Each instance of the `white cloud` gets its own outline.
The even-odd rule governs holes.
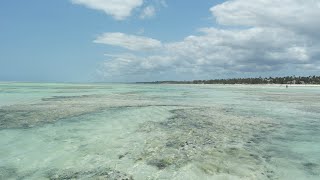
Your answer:
[[[218,23],[226,25],[236,26],[237,25],[267,27],[281,27],[288,28],[294,31],[302,32],[307,33],[315,33],[320,31],[320,25],[318,17],[320,17],[320,11],[319,0],[274,0],[232,0],[213,7],[210,9],[213,14],[217,19]]]
[[[114,18],[118,20],[122,20],[130,16],[133,9],[139,7],[143,4],[143,0],[71,0],[72,3],[76,4],[83,5],[89,8],[102,11],[109,15],[113,16]]]
[[[155,16],[156,11],[154,7],[152,6],[148,6],[144,8],[140,16],[141,19],[151,18],[151,17]]]
[[[145,37],[141,36],[129,35],[122,33],[117,32],[115,33],[103,33],[105,34],[99,36],[94,42],[104,44],[116,46],[124,48],[135,51],[142,50],[148,50],[156,48],[160,48],[162,46],[161,42],[155,39]]]
[[[151,17],[155,16],[156,10],[155,6],[156,7],[158,8],[167,7],[167,4],[165,0],[153,0],[149,1],[143,0],[69,0],[74,4],[82,5],[84,6],[91,9],[103,11],[105,13],[112,16],[113,17],[117,20],[123,20],[130,16],[131,16],[133,9],[137,9],[140,14],[140,18],[143,19],[151,18]],[[144,3],[149,4],[143,8],[140,8]]]
[[[283,29],[275,28],[253,28],[242,30],[223,30],[212,28],[200,29],[205,34],[198,36],[190,36],[179,42],[167,44],[167,49],[166,51],[173,55],[180,57],[181,61],[185,61],[201,70],[206,71],[209,67],[220,68],[226,70],[232,70],[253,72],[258,71],[268,71],[277,69],[280,66],[287,63],[294,64],[306,63],[310,61],[310,57],[312,56],[312,52],[308,50],[307,41],[305,37]]]
[[[121,46],[131,50],[144,50],[150,47],[156,47],[156,51],[147,56],[135,55],[123,57],[109,57],[105,64],[106,69],[106,73],[110,78],[113,73],[121,74],[130,73],[130,78],[134,74],[150,73],[155,74],[166,72],[165,74],[174,74],[176,79],[192,74],[192,78],[210,77],[208,78],[220,77],[226,74],[238,74],[249,73],[259,75],[271,73],[272,74],[278,74],[289,69],[296,72],[302,72],[309,69],[318,70],[320,66],[320,23],[319,23],[320,11],[319,0],[310,0],[306,1],[298,0],[285,0],[281,1],[271,0],[232,0],[221,4],[210,9],[218,23],[232,27],[227,29],[211,27],[200,29],[201,34],[188,36],[181,41],[161,44],[158,40],[153,43],[144,40],[149,38],[126,38],[131,36],[122,34],[122,38],[116,38],[105,44]],[[112,71],[107,70],[111,66]],[[132,39],[130,40],[120,40],[122,39]],[[159,75],[158,79],[162,79]]]

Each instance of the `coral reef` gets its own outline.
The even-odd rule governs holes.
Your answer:
[[[265,166],[263,162],[267,161],[268,156],[260,154],[254,151],[253,145],[265,139],[269,133],[279,125],[264,119],[252,118],[237,116],[226,113],[220,108],[210,108],[190,108],[173,110],[171,118],[161,122],[148,122],[141,125],[140,130],[141,133],[148,133],[149,138],[146,142],[145,147],[141,154],[137,156],[137,160],[145,160],[147,164],[155,167],[160,170],[167,168],[180,168],[190,163],[195,163],[204,173],[211,174],[225,173],[245,178],[249,174],[253,174],[253,178],[264,178],[268,179],[267,175],[271,177],[269,169]],[[251,173],[244,173],[249,171]]]

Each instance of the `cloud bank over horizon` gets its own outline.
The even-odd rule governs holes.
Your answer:
[[[165,78],[169,74],[177,79],[184,77],[200,78],[205,77],[222,77],[226,74],[240,75],[244,73],[250,73],[255,75],[285,72],[289,69],[293,72],[316,71],[320,70],[320,24],[318,18],[320,14],[320,1],[316,0],[305,1],[301,0],[285,0],[281,1],[271,0],[232,0],[208,8],[216,22],[219,26],[200,27],[195,35],[190,35],[179,41],[165,42],[149,37],[137,36],[133,34],[127,34],[120,32],[106,32],[96,38],[93,42],[123,48],[124,52],[119,54],[108,53],[105,61],[98,70],[99,74],[103,76],[105,80],[113,79],[135,81],[144,76],[156,80]],[[112,12],[108,3],[113,1],[85,0],[73,0],[74,3],[84,4],[95,9],[101,9],[117,19],[123,19],[129,16],[133,9],[143,4],[143,0],[127,0],[114,5],[120,7]],[[147,5],[140,17],[143,19],[154,16],[154,9]],[[95,7],[94,4],[103,2],[101,8]],[[124,8],[126,12],[122,12]]]

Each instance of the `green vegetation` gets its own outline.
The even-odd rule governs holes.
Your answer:
[[[289,76],[285,77],[275,77],[261,78],[263,77],[255,78],[242,78],[222,79],[203,80],[183,81],[162,81],[148,82],[144,82],[142,83],[161,84],[320,84],[320,76],[312,76],[304,77]]]

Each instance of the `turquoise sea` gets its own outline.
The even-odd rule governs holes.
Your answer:
[[[174,179],[178,180],[233,179],[320,179],[320,87],[298,87],[234,85],[156,85],[134,84],[79,84],[25,83],[0,83],[0,179],[108,179],[112,180],[129,179]]]

